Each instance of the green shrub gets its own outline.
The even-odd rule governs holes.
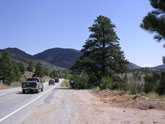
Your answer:
[[[115,89],[122,90],[126,91],[127,89],[127,83],[125,81],[121,80],[121,78],[119,76],[116,75],[112,76],[112,78],[113,82],[111,88],[113,91]]]
[[[107,88],[111,89],[112,85],[113,82],[111,78],[107,77],[103,77],[101,80],[100,87],[100,89],[107,89]]]
[[[71,79],[72,75],[70,71],[64,71],[64,78],[67,79]]]
[[[107,89],[116,90],[114,89],[123,90],[127,90],[127,84],[125,82],[121,81],[120,77],[118,76],[114,76],[110,77],[103,77],[100,82],[100,89]]]
[[[152,73],[152,75],[145,75],[144,79],[145,81],[144,87],[144,91],[145,93],[154,92],[158,93],[160,95],[164,95],[165,93],[165,72],[161,72],[160,74],[158,73]]]
[[[161,72],[160,81],[156,90],[156,92],[160,95],[164,95],[165,93],[165,72]]]
[[[158,88],[160,76],[159,74],[154,73],[151,75],[145,75],[144,78],[145,83],[144,86],[144,92],[146,93],[154,91],[156,91],[157,87]]]
[[[62,87],[69,88],[71,87],[68,80],[64,80],[61,84]]]
[[[84,73],[82,73],[78,75],[73,75],[71,78],[71,80],[74,80],[75,84],[74,83],[74,88],[79,89],[84,89],[88,88],[88,84],[89,78],[87,74],[83,72]]]

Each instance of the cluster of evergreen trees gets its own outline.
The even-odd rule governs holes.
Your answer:
[[[39,62],[38,61],[35,65],[33,61],[29,61],[27,68],[25,68],[25,65],[23,63],[19,62],[17,62],[11,59],[9,56],[8,52],[5,50],[6,51],[2,51],[2,55],[0,57],[0,80],[3,80],[3,83],[7,85],[9,85],[13,82],[16,81],[20,81],[20,78],[23,74],[24,76],[25,70],[26,70],[33,73],[33,77],[34,76],[42,78],[44,76],[51,76],[49,77],[54,78],[60,76],[62,77],[63,76],[63,72],[54,70],[51,72],[49,72],[49,70],[45,68],[43,68],[42,64]]]
[[[7,51],[3,51],[1,56],[0,59],[0,77],[3,81],[5,84],[10,85],[10,84],[12,81],[16,81],[20,80],[21,75],[24,74],[25,69],[23,64],[22,63],[18,63],[13,60],[10,59]]]
[[[159,94],[160,95],[164,95],[165,93],[165,72],[157,73],[153,72],[155,73],[153,73],[150,75],[145,75],[144,79],[145,81],[144,88],[144,92],[148,93],[151,92],[155,92]]]
[[[33,76],[40,77],[42,78],[44,76],[48,76],[49,72],[48,69],[44,69],[41,63],[39,62],[38,61],[35,65],[33,61],[29,61],[28,64],[27,71],[32,72],[34,72]]]
[[[33,72],[33,70],[35,70],[33,76],[40,77],[42,78],[44,76],[48,76],[54,79],[57,77],[63,77],[64,76],[64,72],[59,70],[54,70],[50,72],[47,68],[43,68],[42,64],[40,62],[36,63],[35,68],[33,62],[31,61],[30,60],[27,68],[28,71]]]
[[[33,72],[33,70],[35,70],[33,76],[36,77],[40,77],[41,78],[45,76],[49,76],[54,79],[56,78],[54,77],[62,77],[63,76],[63,72],[62,71],[54,70],[50,72],[47,68],[43,68],[42,64],[40,62],[36,63],[35,67],[32,61],[29,61],[29,63],[27,69],[28,71]]]

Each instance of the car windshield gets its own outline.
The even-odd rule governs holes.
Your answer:
[[[28,78],[27,81],[33,81],[38,82],[40,81],[36,78]]]

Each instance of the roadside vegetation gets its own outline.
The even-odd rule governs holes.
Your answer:
[[[1,56],[0,59],[0,77],[2,81],[3,79],[3,83],[7,85],[11,85],[9,84],[13,81],[18,81],[20,79],[21,75],[22,74],[24,73],[24,69],[22,65],[23,64],[18,63],[13,60],[10,59],[8,55],[8,52],[7,51],[3,51]]]
[[[61,87],[67,88],[71,88],[70,83],[69,85],[69,80],[66,80],[66,79],[61,83]]]

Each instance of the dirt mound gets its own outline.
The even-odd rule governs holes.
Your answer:
[[[165,101],[161,101],[157,99],[150,99],[146,97],[137,95],[131,95],[124,92],[120,92],[109,90],[95,90],[91,92],[94,93],[98,98],[99,96],[99,101],[101,101],[105,103],[111,104],[113,106],[122,107],[126,108],[126,107],[142,109],[143,110],[152,109],[165,110]]]

